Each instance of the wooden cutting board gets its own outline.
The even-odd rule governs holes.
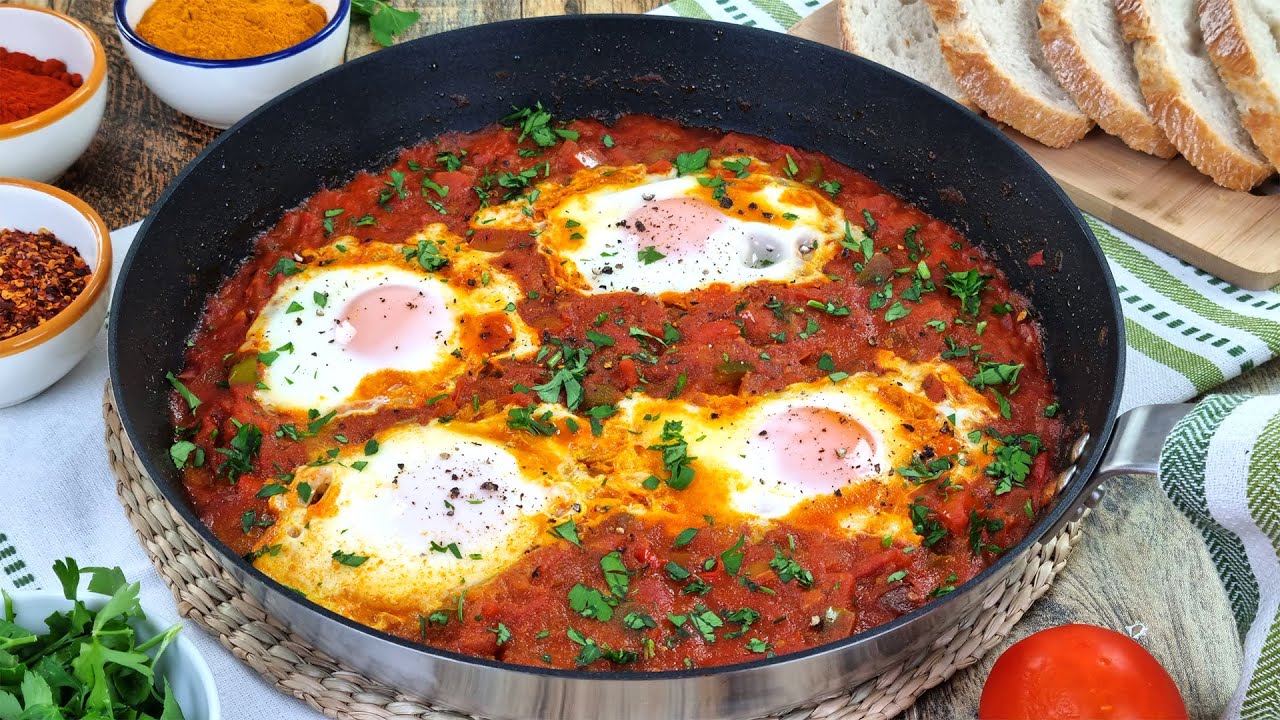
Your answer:
[[[1251,194],[1222,189],[1196,171],[1180,157],[1167,161],[1128,149],[1122,142],[1096,129],[1086,138],[1065,149],[1050,149],[1006,127],[1005,132],[1044,167],[1081,209],[1238,287],[1255,290],[1268,289],[1280,284],[1280,185],[1274,177]],[[791,30],[793,35],[840,47],[835,1],[819,9]]]

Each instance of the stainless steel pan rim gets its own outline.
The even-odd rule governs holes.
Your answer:
[[[391,653],[410,662],[429,663],[430,669],[406,668],[411,681],[386,668],[370,674],[412,693],[419,693],[464,712],[495,717],[524,717],[533,712],[560,717],[750,717],[776,712],[838,692],[871,669],[861,656],[902,656],[905,651],[925,645],[944,627],[953,627],[963,613],[977,606],[985,593],[1004,581],[1007,572],[1038,542],[1049,538],[1077,513],[1110,438],[1120,400],[1119,383],[1123,376],[1124,350],[1114,360],[1117,373],[1098,382],[1114,383],[1101,412],[1106,421],[1088,428],[1090,438],[1072,460],[1073,479],[1060,491],[1057,503],[1014,548],[957,591],[884,625],[817,647],[741,664],[676,671],[646,672],[560,670],[500,663],[416,644],[354,622],[309,601],[255,569],[216,538],[193,511],[179,489],[167,482],[156,482],[167,501],[215,553],[224,567],[251,589],[271,613],[340,661],[362,669],[366,658],[345,657],[354,634],[371,639],[374,653]],[[786,46],[807,59],[851,64],[838,50],[765,31],[677,18],[625,16],[596,16],[512,21],[454,31],[415,42],[466,44],[481,33],[562,31],[590,32],[594,23],[627,23],[657,34],[711,29],[715,39],[731,33],[737,41]],[[344,65],[300,86],[262,107],[218,138],[172,182],[142,226],[120,273],[116,293],[126,292],[131,269],[145,245],[158,212],[183,183],[242,128],[249,128],[336,73],[351,73],[381,57],[409,56],[413,42]],[[125,390],[132,373],[118,362],[121,341],[116,304],[110,329],[111,377],[123,428],[137,442],[136,422]],[[1073,213],[1075,229],[1092,239],[1088,227],[1062,191],[1018,146],[988,125],[989,142],[1020,159],[1052,198]],[[1123,322],[1118,295],[1096,240],[1087,249],[1108,287],[1109,321],[1116,334],[1110,341],[1123,349]],[[160,456],[139,446],[139,456],[151,478],[166,478]],[[920,93],[942,97],[892,70],[867,70]],[[474,675],[481,681],[468,689],[449,686]],[[539,699],[516,697],[507,692],[525,694],[538,687]],[[617,710],[618,701],[632,706]]]

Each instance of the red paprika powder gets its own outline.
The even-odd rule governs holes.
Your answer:
[[[40,60],[26,53],[12,52],[0,46],[0,124],[14,122],[43,111],[60,102],[74,92],[83,82],[81,75],[68,72],[65,63],[56,59]]]

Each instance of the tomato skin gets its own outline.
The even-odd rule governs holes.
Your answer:
[[[979,720],[1184,720],[1189,716],[1177,687],[1162,665],[1141,644],[1120,633],[1093,625],[1071,624],[1040,631],[1014,644],[998,658],[984,686],[979,708]]]

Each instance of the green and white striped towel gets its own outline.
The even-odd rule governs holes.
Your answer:
[[[1211,556],[1226,589],[1244,645],[1244,675],[1224,716],[1257,719],[1280,717],[1280,396],[1255,397],[1223,395],[1207,398],[1176,426],[1163,450],[1160,465],[1162,488],[1205,537]]]
[[[1255,720],[1280,718],[1280,397],[1217,396],[1205,401],[1179,425],[1163,452],[1161,485],[1178,508],[1189,517],[1202,534],[1229,596],[1244,645],[1244,675],[1224,718]],[[1128,348],[1122,411],[1146,404],[1184,402],[1280,354],[1280,288],[1262,292],[1243,291],[1142,242],[1086,214],[1087,221],[1106,254],[1122,300]],[[725,21],[784,32],[829,0],[676,0],[653,13]]]

